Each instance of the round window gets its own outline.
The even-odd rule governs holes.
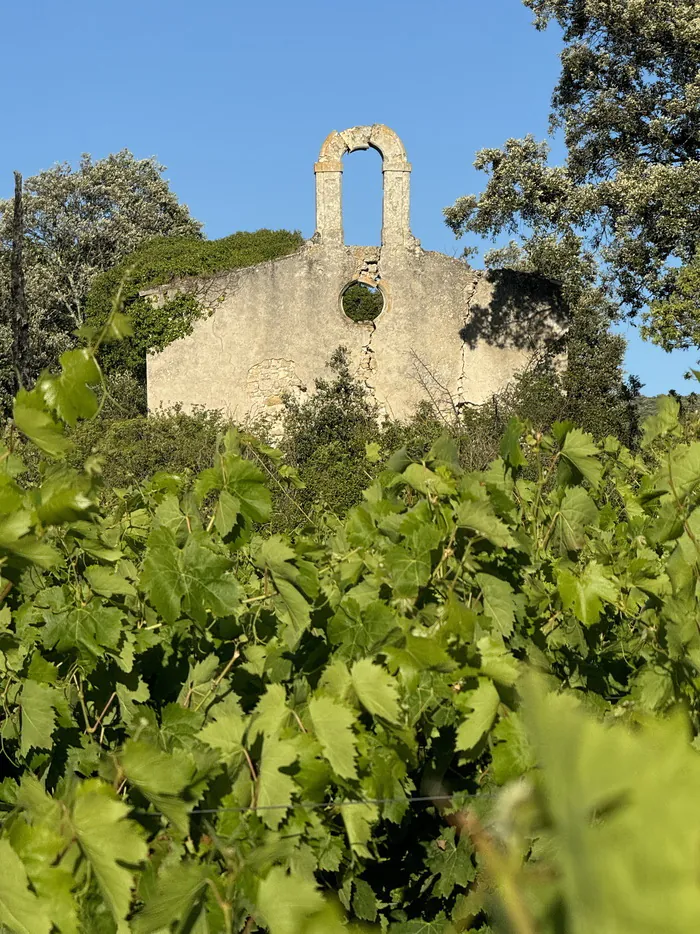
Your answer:
[[[342,308],[346,316],[355,322],[365,322],[374,320],[381,312],[384,306],[384,296],[380,288],[371,286],[365,283],[357,281],[350,284],[343,292],[341,299]]]

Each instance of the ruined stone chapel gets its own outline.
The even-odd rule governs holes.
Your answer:
[[[150,410],[177,404],[217,409],[240,422],[280,413],[286,393],[302,396],[313,391],[315,379],[329,374],[325,366],[338,346],[347,348],[353,369],[386,415],[407,419],[423,398],[448,409],[483,402],[501,389],[549,342],[563,334],[565,313],[556,287],[542,278],[506,270],[475,271],[465,261],[422,249],[409,227],[410,164],[399,136],[383,124],[332,132],[324,142],[314,168],[316,184],[316,233],[295,252],[277,259],[215,275],[206,280],[186,280],[146,291],[158,302],[176,290],[205,289],[209,316],[196,320],[192,332],[147,360],[148,401]],[[345,246],[342,211],[343,155],[372,146],[382,156],[383,200],[381,246]],[[354,321],[344,312],[344,296],[357,282],[379,292],[380,311],[372,321]]]

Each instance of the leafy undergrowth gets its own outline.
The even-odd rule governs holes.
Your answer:
[[[664,399],[637,456],[610,439],[601,447],[568,423],[544,437],[511,420],[499,457],[486,472],[463,473],[450,441],[438,441],[421,464],[398,451],[344,522],[331,517],[293,538],[263,534],[272,501],[263,475],[238,435],[222,437],[215,463],[184,493],[179,477],[162,473],[124,494],[117,509],[101,512],[99,462],[68,468],[65,426],[96,413],[101,375],[92,348],[65,353],[60,376],[46,376],[15,401],[15,427],[43,452],[40,482],[26,490],[16,483],[24,468],[10,449],[2,452],[0,486],[2,754],[0,858],[0,923],[17,934],[217,932],[334,933],[362,923],[397,934],[440,934],[451,931],[572,932],[680,932],[700,924],[698,757],[689,739],[698,734],[700,443],[682,435],[676,402]],[[124,317],[112,315],[104,331],[115,336],[127,329]],[[295,483],[294,472],[280,461],[280,475]],[[248,440],[258,454],[279,456]]]

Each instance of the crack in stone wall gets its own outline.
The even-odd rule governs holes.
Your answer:
[[[467,367],[469,363],[469,349],[467,343],[463,340],[461,349],[460,370],[457,382],[457,394],[456,403],[458,410],[469,404],[470,400],[466,398],[465,384]],[[466,328],[471,315],[471,306],[480,282],[484,274],[482,270],[474,270],[473,279],[470,285],[465,288],[464,301],[464,309],[463,326]]]
[[[195,320],[192,332],[147,359],[149,409],[178,405],[224,411],[235,418],[272,422],[274,437],[280,434],[286,393],[303,399],[319,377],[327,376],[327,364],[338,347],[348,347],[352,370],[382,414],[407,420],[425,398],[452,416],[469,404],[479,405],[504,388],[553,337],[558,340],[566,329],[566,312],[553,285],[536,277],[505,270],[476,271],[458,259],[422,249],[409,230],[410,166],[401,140],[387,127],[378,124],[329,133],[315,166],[317,233],[295,253],[252,266],[197,279],[183,280],[146,290],[156,301],[185,290],[202,296],[212,317]],[[381,246],[344,246],[342,223],[342,159],[346,153],[372,146],[382,154],[383,206]],[[354,281],[381,289],[385,306],[373,322],[355,322],[343,313],[342,295]]]

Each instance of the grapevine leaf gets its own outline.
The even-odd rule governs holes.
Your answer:
[[[29,889],[27,875],[22,861],[6,839],[0,839],[0,921],[16,934],[49,934],[51,923],[48,912],[48,906]]]
[[[369,659],[362,659],[354,664],[351,673],[353,686],[362,705],[371,713],[376,716],[380,716],[393,723],[398,722],[399,717],[398,694],[395,681],[381,666],[375,664]]]
[[[274,581],[278,595],[274,602],[278,615],[286,624],[284,635],[285,641],[290,648],[294,648],[309,625],[311,617],[310,606],[303,594],[289,581],[275,577]]]
[[[509,420],[500,445],[500,455],[508,466],[512,469],[516,469],[527,464],[527,460],[520,445],[520,440],[526,428],[525,424],[517,417],[513,416]]]
[[[42,400],[35,392],[29,393],[25,390],[20,390],[13,407],[13,419],[17,429],[21,432],[40,449],[52,457],[57,458],[62,458],[71,447],[71,443],[64,433],[63,427],[60,423],[56,423],[43,408]]]
[[[286,694],[284,686],[280,684],[270,684],[259,701],[254,713],[254,719],[251,731],[255,734],[262,734],[267,737],[273,737],[278,735],[282,728],[289,721],[290,713],[286,703]]]
[[[414,489],[427,495],[449,495],[454,489],[454,483],[445,479],[422,464],[412,463],[404,471],[403,476],[406,482]]]
[[[578,486],[568,489],[562,501],[558,518],[558,528],[562,543],[566,550],[579,550],[584,547],[589,529],[598,526],[598,510],[588,493],[582,487]]]
[[[321,745],[324,755],[338,776],[353,779],[357,777],[355,765],[356,743],[352,729],[355,719],[352,712],[348,708],[329,697],[317,696],[312,698],[309,704],[309,712],[315,733]]]
[[[264,743],[257,788],[257,806],[263,809],[260,817],[269,828],[276,829],[284,818],[287,810],[291,804],[292,796],[298,789],[293,779],[279,770],[291,766],[297,759],[298,751],[294,741],[275,738],[267,738]],[[282,807],[270,807],[273,805],[282,805]]]
[[[598,622],[604,602],[614,603],[618,599],[619,589],[606,574],[603,568],[595,562],[590,562],[580,575],[563,568],[557,575],[557,583],[563,606],[574,613],[584,625],[591,626]]]
[[[90,418],[96,414],[98,407],[98,400],[91,386],[100,383],[101,375],[93,354],[89,348],[83,347],[63,353],[60,358],[61,372],[58,376],[44,374],[38,381],[37,388],[42,394],[48,406],[55,411],[60,419],[73,427],[79,418]]]
[[[602,467],[598,456],[599,450],[591,436],[580,429],[575,428],[567,433],[562,449],[562,455],[573,467],[595,487],[598,483],[602,474]]]
[[[491,727],[495,718],[500,700],[498,693],[492,682],[488,679],[480,678],[478,687],[464,696],[463,705],[473,710],[458,728],[455,747],[459,750],[468,751],[474,748]]]
[[[427,848],[426,864],[433,874],[439,876],[433,887],[433,893],[441,897],[449,897],[456,886],[464,888],[476,878],[476,868],[472,861],[472,848],[467,834],[461,834],[456,843],[454,828],[449,828],[442,832],[440,841],[433,841]]]
[[[132,584],[118,573],[110,569],[97,565],[93,565],[85,568],[85,574],[93,591],[108,596],[119,594],[134,596],[136,595],[136,590]]]
[[[134,877],[133,867],[145,860],[148,854],[148,848],[136,823],[128,819],[129,808],[123,802],[112,797],[113,793],[109,787],[96,780],[90,780],[80,787],[73,811],[72,821],[75,834],[81,849],[91,866],[103,896],[118,925],[125,919],[129,911]]]
[[[240,500],[225,490],[220,493],[217,503],[215,514],[215,526],[218,532],[224,537],[229,534],[234,527],[241,510]]]
[[[31,748],[49,749],[53,746],[52,735],[56,725],[55,708],[55,689],[48,685],[39,683],[28,679],[23,686],[21,696],[22,726],[20,752],[25,757]]]
[[[228,492],[237,499],[240,504],[240,509],[244,516],[257,523],[265,523],[269,521],[272,503],[271,496],[265,482],[265,476],[255,465],[239,456],[227,455],[225,459],[226,465],[226,480]]]
[[[306,934],[309,920],[324,908],[324,900],[314,881],[297,875],[293,876],[289,875],[280,867],[273,867],[266,877],[259,883],[257,904],[271,934]]]
[[[457,526],[470,529],[493,544],[503,548],[513,547],[516,543],[509,529],[495,514],[490,504],[484,501],[473,501],[469,500],[460,504],[457,511]]]
[[[204,622],[209,612],[216,617],[224,617],[232,614],[239,601],[239,586],[230,572],[231,568],[229,558],[217,554],[199,543],[194,536],[189,536],[182,554],[182,578],[185,590],[185,605],[189,613],[195,618]]]
[[[162,526],[152,530],[149,536],[146,557],[142,568],[140,584],[147,593],[152,604],[168,623],[175,622],[180,614],[181,601],[186,591],[182,574],[182,556],[172,531]]]
[[[245,732],[246,724],[237,701],[230,697],[213,707],[211,712],[213,720],[204,727],[197,735],[198,739],[213,748],[219,750],[226,760],[230,760],[241,754],[243,737]]]
[[[379,819],[379,809],[374,805],[359,803],[349,803],[341,806],[340,809],[345,826],[349,845],[354,854],[367,859],[371,859],[372,855],[367,846],[372,836],[371,825]]]
[[[427,583],[431,570],[430,553],[424,550],[412,551],[400,545],[395,545],[386,550],[384,559],[390,583],[397,598],[415,599],[421,586]]]
[[[371,886],[363,879],[360,878],[355,880],[355,892],[353,898],[353,907],[355,915],[362,920],[371,922],[375,922],[377,917],[377,900],[374,892]]]
[[[494,743],[492,752],[493,756],[492,766],[494,779],[497,784],[502,785],[519,778],[534,765],[532,750],[526,734],[524,726],[519,715],[511,712],[508,717],[502,718],[493,731]]]
[[[207,874],[204,865],[189,861],[168,865],[159,874],[154,892],[148,900],[143,910],[138,913],[132,923],[133,934],[157,934],[157,932],[168,930],[171,924],[176,921],[185,922],[206,884]]]
[[[491,620],[501,634],[506,638],[512,633],[516,609],[513,590],[509,583],[491,575],[485,574],[476,574],[476,580],[482,592],[484,615]]]

